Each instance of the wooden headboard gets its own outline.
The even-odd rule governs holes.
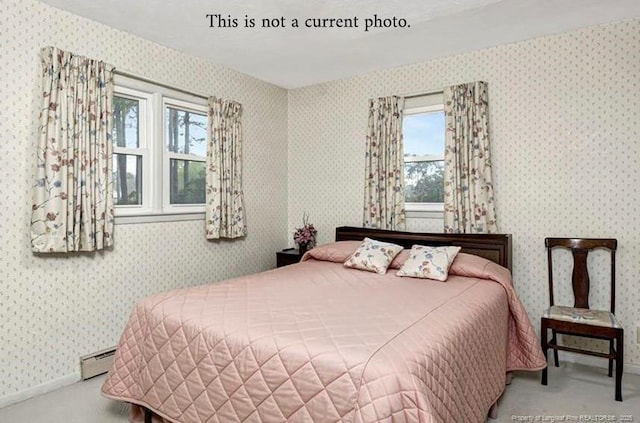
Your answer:
[[[512,270],[512,247],[510,234],[457,234],[435,233],[418,233],[373,229],[343,226],[336,228],[336,241],[361,240],[367,237],[385,242],[390,242],[408,248],[415,244],[434,246],[459,246],[463,252],[480,256],[485,258]]]

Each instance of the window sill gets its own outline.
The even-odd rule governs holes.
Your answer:
[[[405,215],[406,219],[444,219],[444,212],[435,210],[406,210]]]
[[[128,224],[152,223],[165,222],[187,221],[198,220],[204,220],[205,216],[204,212],[182,212],[178,213],[151,213],[137,214],[115,215],[115,225]]]
[[[421,203],[407,202],[405,205],[405,217],[411,219],[411,218],[424,219],[444,219],[444,203]]]

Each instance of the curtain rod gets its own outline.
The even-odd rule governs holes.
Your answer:
[[[443,89],[439,89],[437,90],[427,91],[421,92],[417,92],[401,94],[397,95],[398,97],[409,98],[413,98],[418,97],[435,94],[439,94],[444,92],[444,90]]]
[[[205,99],[209,99],[209,96],[177,87],[173,86],[144,77],[138,75],[130,72],[120,70],[116,68],[114,71],[114,74],[133,79],[165,88],[185,94]]]

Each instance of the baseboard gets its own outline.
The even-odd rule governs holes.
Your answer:
[[[564,351],[559,351],[559,360],[593,367],[608,369],[608,362],[606,359],[577,354],[568,353]],[[640,364],[625,363],[623,369],[625,373],[635,374],[640,375]],[[549,363],[553,366],[553,352],[549,351],[548,355]]]
[[[79,372],[76,372],[48,382],[0,397],[0,409],[17,403],[58,389],[75,383],[81,380],[81,376]]]

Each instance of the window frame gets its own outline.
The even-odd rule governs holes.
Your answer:
[[[170,205],[168,196],[169,192],[169,153],[166,140],[165,115],[165,103],[181,109],[185,107],[190,111],[208,116],[207,99],[189,94],[178,88],[174,90],[165,86],[120,75],[115,75],[114,96],[142,98],[146,101],[145,108],[145,117],[144,142],[141,128],[140,147],[144,143],[146,151],[146,162],[143,157],[142,172],[142,187],[143,205],[126,205],[118,206],[114,204],[115,224],[131,224],[170,221],[203,220],[205,216],[205,204],[191,205]],[[183,157],[188,156],[189,160],[206,161],[206,157],[186,155],[172,153]],[[135,153],[122,153],[140,155],[139,149],[126,149]],[[118,153],[123,148],[114,146],[113,153]]]
[[[153,210],[152,202],[153,194],[152,189],[149,189],[152,185],[154,144],[151,135],[153,132],[153,115],[152,111],[153,95],[147,92],[123,86],[116,86],[114,89],[114,97],[118,97],[132,99],[138,101],[138,140],[139,144],[138,148],[132,148],[113,146],[113,154],[122,154],[142,157],[141,164],[142,193],[140,205],[114,205],[114,212],[117,211],[117,215],[124,216],[128,216],[144,214],[150,214]]]
[[[187,111],[203,115],[208,118],[208,110],[206,106],[184,101],[169,97],[164,97],[162,106],[163,114],[163,164],[162,168],[163,172],[163,191],[162,195],[163,201],[163,209],[170,213],[205,213],[205,204],[171,204],[170,199],[170,159],[178,160],[204,162],[206,168],[206,153],[204,157],[192,154],[177,153],[169,151],[167,133],[166,109],[171,107],[183,111]],[[208,129],[205,129],[206,135],[205,143],[208,143]]]
[[[426,214],[438,217],[444,213],[444,203],[410,202],[405,202],[405,212],[416,212],[418,217],[422,214]],[[423,106],[416,106],[403,109],[403,117],[410,115],[423,114],[439,112],[444,112],[444,101],[440,102],[442,103]],[[403,154],[403,163],[420,162],[444,161],[444,154],[440,155],[428,155],[411,157],[407,161]],[[428,97],[436,94],[432,94],[430,95],[426,95],[423,97]]]

